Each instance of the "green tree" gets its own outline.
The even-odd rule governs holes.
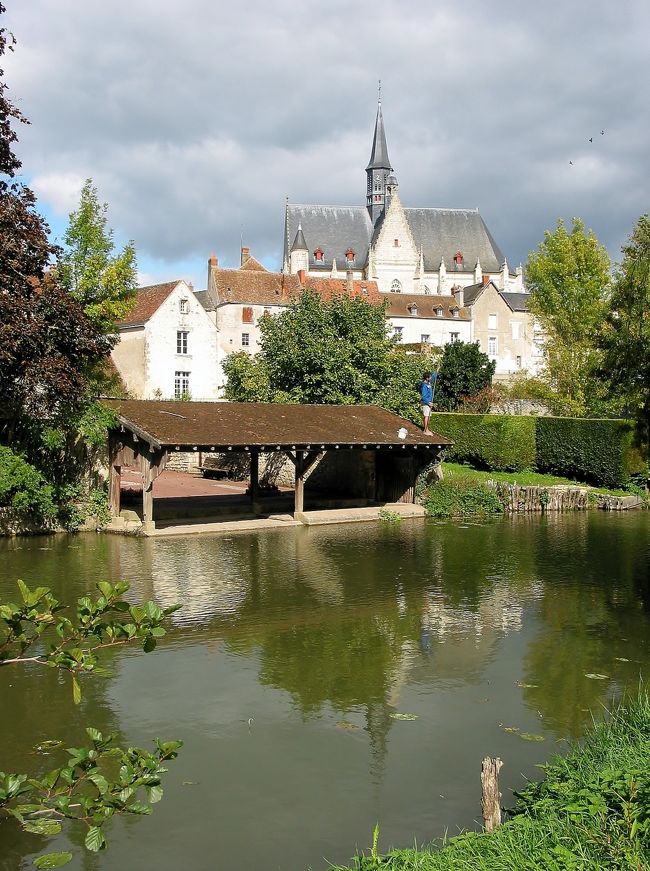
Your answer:
[[[650,217],[646,214],[640,217],[626,245],[622,247],[623,258],[615,273],[609,304],[606,328],[603,332],[601,343],[604,353],[601,375],[604,381],[612,391],[622,398],[629,412],[637,417],[647,441],[650,436]]]
[[[546,231],[537,251],[530,254],[526,268],[526,279],[531,291],[528,303],[529,309],[539,323],[543,333],[544,379],[553,391],[556,411],[577,416],[606,413],[614,410],[607,407],[606,398],[595,376],[601,357],[596,343],[606,312],[606,294],[609,281],[610,260],[605,248],[601,246],[592,230],[587,231],[580,218],[574,218],[571,231],[560,218],[554,232]]]
[[[331,404],[373,403],[419,421],[417,385],[423,370],[432,367],[433,361],[429,355],[406,355],[388,334],[384,305],[374,305],[362,298],[339,293],[330,300],[324,300],[313,291],[305,290],[286,310],[276,317],[263,317],[260,322],[260,351],[255,357],[239,352],[227,358],[224,368],[227,377],[226,398],[237,401],[260,401]]]
[[[166,761],[175,758],[182,742],[156,742],[153,754],[136,747],[125,749],[115,745],[115,736],[88,727],[89,746],[63,749],[63,740],[47,740],[36,748],[36,752],[65,754],[60,765],[38,778],[24,773],[0,772],[0,817],[11,817],[27,832],[48,836],[59,834],[65,821],[85,826],[85,848],[96,852],[106,847],[104,824],[114,816],[151,814],[150,805],[160,800],[163,794],[161,779]],[[81,676],[107,674],[98,660],[102,650],[139,641],[146,653],[155,649],[157,640],[166,633],[162,622],[180,606],[161,609],[152,602],[133,605],[123,598],[129,586],[126,582],[97,584],[99,595],[80,597],[73,613],[45,587],[30,588],[18,580],[21,602],[0,603],[0,667],[52,668],[71,675],[73,700],[78,705],[81,699]],[[54,868],[67,864],[73,857],[69,852],[37,857],[35,867]]]
[[[137,265],[134,245],[131,241],[118,253],[114,253],[113,230],[107,227],[107,204],[99,202],[96,188],[88,178],[83,186],[78,210],[69,215],[69,224],[64,239],[65,245],[58,262],[58,273],[63,284],[71,295],[82,307],[89,320],[105,334],[115,333],[116,323],[128,313],[134,302],[137,286]]]
[[[462,404],[464,399],[475,396],[491,385],[496,363],[480,350],[478,342],[473,343],[453,342],[445,346],[436,383],[434,401],[435,407],[441,410],[452,411]]]

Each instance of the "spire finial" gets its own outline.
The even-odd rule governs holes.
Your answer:
[[[381,105],[381,79],[379,79],[378,82],[378,104]]]

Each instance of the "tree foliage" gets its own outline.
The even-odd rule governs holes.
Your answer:
[[[609,281],[610,260],[605,248],[601,246],[592,230],[586,231],[584,224],[579,218],[574,218],[571,230],[560,218],[554,231],[547,231],[537,251],[530,254],[526,268],[527,281],[531,291],[528,302],[529,309],[539,323],[543,334],[544,379],[553,390],[555,411],[577,416],[606,413],[615,409],[608,409],[604,394],[595,375],[600,359],[596,340],[606,312],[606,294]]]
[[[622,398],[628,411],[635,416],[641,424],[647,441],[650,434],[650,217],[646,214],[639,218],[627,244],[622,249],[623,259],[615,274],[610,297],[607,323],[601,342],[604,354],[601,376],[608,387]]]
[[[106,848],[103,825],[115,815],[151,813],[150,805],[162,797],[161,775],[166,771],[163,763],[176,757],[181,741],[156,742],[153,754],[138,748],[123,749],[114,745],[114,735],[87,728],[91,746],[63,749],[63,741],[51,739],[35,748],[40,753],[60,751],[67,757],[60,766],[39,777],[31,777],[27,774],[0,772],[0,816],[13,817],[25,831],[49,836],[60,832],[63,821],[77,821],[86,826],[85,847],[93,852]],[[180,606],[161,609],[154,603],[131,604],[123,598],[129,586],[126,582],[96,584],[100,595],[80,597],[72,616],[67,615],[68,607],[57,600],[46,586],[30,589],[23,581],[17,581],[22,602],[0,603],[0,667],[49,667],[70,674],[74,704],[81,701],[81,676],[106,673],[98,661],[101,650],[138,641],[146,652],[152,651],[165,632],[163,621]],[[73,857],[67,854],[48,854],[49,865],[42,856],[38,867],[60,867]],[[56,864],[57,856],[68,857]]]
[[[226,398],[237,401],[263,401],[297,403],[338,404],[375,403],[415,420],[419,420],[417,385],[424,368],[432,368],[432,357],[425,355],[406,355],[388,334],[384,306],[372,304],[360,297],[337,294],[328,302],[313,291],[306,290],[285,311],[275,317],[265,316],[260,320],[261,350],[255,357],[240,351],[227,358],[224,368],[227,377]]]
[[[119,254],[114,252],[113,230],[107,227],[107,204],[99,202],[96,188],[88,178],[82,188],[78,210],[70,214],[68,227],[64,239],[64,248],[58,260],[58,274],[63,285],[82,308],[87,317],[103,334],[115,334],[116,322],[124,318],[133,305],[137,287],[137,265],[134,245],[130,241]]]
[[[445,346],[436,383],[434,406],[440,410],[452,411],[461,406],[468,397],[473,397],[491,385],[496,363],[480,350],[478,342],[473,343],[453,342]]]

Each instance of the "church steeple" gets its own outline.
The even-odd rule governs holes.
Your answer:
[[[389,159],[381,107],[381,84],[380,82],[377,113],[371,154],[369,163],[366,169],[367,177],[367,208],[374,225],[384,212],[385,204],[386,182],[389,175],[393,170]]]

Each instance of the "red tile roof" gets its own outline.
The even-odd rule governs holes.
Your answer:
[[[436,317],[453,319],[452,310],[458,308],[455,297],[450,295],[402,294],[390,293],[383,296],[388,299],[389,306],[387,314],[391,317],[437,318]],[[459,308],[458,320],[470,320],[470,315],[466,308]],[[417,306],[417,314],[411,314],[410,306]],[[438,316],[435,311],[442,308],[442,315]]]
[[[264,272],[269,272],[264,265],[259,262],[255,257],[249,256],[247,260],[244,262],[240,268],[243,270],[251,271]]]
[[[303,289],[311,289],[325,300],[330,300],[334,295],[348,293],[346,279],[340,279],[306,276],[302,286],[298,275],[285,275],[281,273],[254,270],[246,271],[246,265],[239,269],[216,269],[213,274],[214,280],[220,303],[256,304],[261,305],[288,305],[291,300],[297,298]],[[373,303],[379,303],[382,299],[375,281],[353,280],[352,295],[362,297]]]
[[[313,290],[321,296],[324,300],[328,300],[337,294],[348,294],[347,279],[317,277],[306,275],[304,281],[304,287]],[[378,289],[376,281],[355,279],[352,283],[352,290],[351,295],[356,296],[361,296],[370,302],[376,304],[382,302],[382,297]]]
[[[125,319],[117,324],[118,327],[125,327],[130,325],[141,324],[145,323],[149,320],[180,282],[180,280],[173,281],[138,289],[134,306]]]

